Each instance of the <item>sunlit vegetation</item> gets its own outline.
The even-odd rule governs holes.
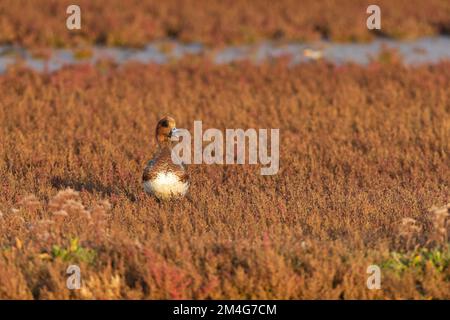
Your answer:
[[[349,65],[335,66],[320,62],[291,67],[284,61],[257,65],[244,63],[217,66],[199,58],[166,66],[131,64],[119,67],[105,62],[95,66],[70,67],[51,74],[40,74],[16,66],[0,77],[0,298],[54,299],[169,298],[280,298],[284,299],[323,298],[343,299],[366,298],[392,299],[397,298],[431,299],[450,298],[448,243],[449,232],[448,211],[450,174],[450,63],[407,68],[398,63],[374,62],[367,67]],[[140,180],[143,168],[156,146],[153,135],[156,122],[166,113],[175,117],[178,127],[192,129],[194,120],[202,120],[204,128],[280,128],[280,171],[274,176],[260,176],[258,165],[193,165],[189,167],[192,183],[188,198],[173,202],[159,202],[144,194]],[[82,290],[68,290],[66,286],[68,264],[79,264],[82,274]],[[381,290],[368,290],[366,268],[377,263],[382,269]]]
[[[338,1],[294,0],[273,1],[269,0],[248,1],[244,0],[223,1],[217,0],[130,0],[125,2],[121,0],[111,0],[107,2],[98,0],[80,0],[75,3],[81,7],[81,30],[67,30],[65,23],[66,9],[74,1],[64,0],[43,0],[35,1],[1,0],[0,5],[0,43],[10,43],[19,44],[29,47],[53,47],[82,46],[93,43],[114,46],[142,46],[153,40],[165,38],[175,38],[181,41],[196,41],[211,45],[217,45],[255,42],[261,40],[302,41],[312,41],[325,38],[337,41],[367,41],[377,36],[385,36],[397,39],[406,39],[439,34],[448,34],[450,29],[450,7],[447,0],[395,0],[380,0],[375,3],[382,9],[382,28],[376,32],[366,29],[367,6],[375,2],[369,0],[342,0]]]

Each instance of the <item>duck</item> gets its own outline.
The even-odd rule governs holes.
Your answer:
[[[155,196],[159,200],[170,200],[184,197],[189,189],[189,177],[185,165],[180,161],[173,161],[172,156],[172,150],[173,142],[178,140],[180,129],[177,129],[175,119],[169,116],[166,116],[159,120],[156,127],[155,136],[157,143],[157,149],[152,158],[146,165],[143,172],[142,179],[144,191],[148,194]]]

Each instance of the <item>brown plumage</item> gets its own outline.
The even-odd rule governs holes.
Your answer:
[[[162,200],[166,200],[184,196],[188,190],[189,184],[189,178],[184,164],[177,164],[172,161],[172,140],[177,131],[175,121],[173,118],[167,116],[161,119],[158,123],[156,128],[155,137],[158,144],[158,148],[153,157],[147,164],[144,170],[142,178],[145,192],[153,195]]]

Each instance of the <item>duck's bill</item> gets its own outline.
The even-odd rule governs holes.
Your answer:
[[[182,130],[181,129],[173,128],[170,133],[170,137],[172,141],[179,141],[179,138],[181,135]]]

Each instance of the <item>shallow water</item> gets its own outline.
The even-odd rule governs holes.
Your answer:
[[[281,44],[268,41],[253,45],[231,46],[220,49],[209,49],[198,43],[184,44],[171,40],[154,42],[141,49],[100,47],[96,46],[86,54],[78,54],[74,51],[67,49],[52,49],[48,58],[41,58],[33,56],[30,52],[20,47],[8,46],[0,46],[0,73],[4,73],[8,66],[21,61],[31,68],[38,71],[55,71],[67,65],[95,63],[101,59],[111,59],[120,64],[131,61],[150,63],[165,64],[189,55],[207,55],[215,64],[224,64],[242,60],[250,60],[256,63],[268,61],[284,56],[289,56],[293,65],[306,62],[315,59],[323,59],[338,64],[350,62],[365,65],[375,58],[385,49],[396,50],[402,58],[404,63],[408,65],[414,65],[426,63],[433,63],[450,59],[450,37],[441,36],[437,37],[423,38],[408,42],[383,39],[379,39],[369,43],[349,43],[341,44],[324,41],[313,43],[297,43]]]

